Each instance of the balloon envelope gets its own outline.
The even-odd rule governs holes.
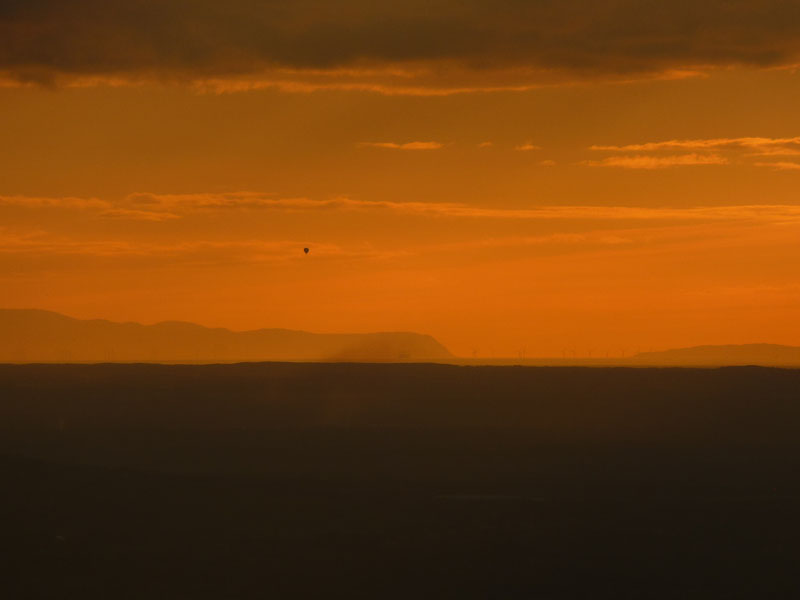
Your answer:
[[[309,247],[308,249],[307,247],[303,249],[305,254],[308,254],[309,252]]]

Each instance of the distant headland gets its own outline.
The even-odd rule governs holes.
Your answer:
[[[105,320],[80,320],[50,311],[30,309],[0,309],[0,362],[228,362],[251,361],[363,361],[367,362],[445,360],[452,357],[451,353],[432,336],[409,332],[389,332],[358,334],[325,334],[283,329],[262,329],[247,331],[233,331],[221,328],[210,328],[187,322],[170,321],[151,325],[112,322]]]

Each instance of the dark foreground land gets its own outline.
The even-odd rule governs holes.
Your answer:
[[[276,598],[794,598],[800,591],[800,371],[757,368],[694,369],[601,369],[272,363],[210,366],[107,365],[0,365],[0,587],[3,598],[195,599]]]

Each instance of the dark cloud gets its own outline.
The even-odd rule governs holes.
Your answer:
[[[764,66],[783,65],[797,61],[800,54],[800,2],[793,0],[441,0],[368,1],[364,0],[201,0],[1,0],[0,5],[0,69],[16,80],[50,81],[72,76],[163,77],[194,79],[250,75],[274,68],[327,69],[352,65],[420,62],[449,62],[476,72],[512,68],[556,71],[581,77],[661,72],[672,69],[739,64]]]

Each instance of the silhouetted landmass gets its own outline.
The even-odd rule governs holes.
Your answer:
[[[656,352],[647,352],[638,354],[632,358],[634,363],[653,365],[697,366],[748,365],[771,366],[800,366],[800,347],[771,344],[746,344],[742,345],[707,345]]]
[[[165,322],[148,326],[135,323],[117,323],[104,320],[78,320],[49,311],[0,309],[0,362],[215,362],[281,360],[316,361],[353,361],[437,360],[450,357],[448,350],[430,336],[404,332],[394,332],[363,334],[319,334],[282,329],[264,329],[240,332],[219,328],[208,328],[186,322]]]
[[[709,369],[461,367],[448,365],[270,363],[223,365],[0,365],[0,512],[5,518],[0,544],[7,598],[307,598],[330,597],[409,598],[634,598],[639,599],[790,598],[798,596],[795,545],[800,536],[800,370],[741,367]]]

